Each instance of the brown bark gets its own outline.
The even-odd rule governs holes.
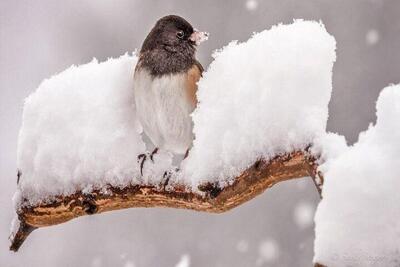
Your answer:
[[[80,192],[64,197],[58,197],[53,203],[23,208],[17,213],[22,224],[11,242],[10,250],[17,251],[31,231],[37,228],[59,224],[81,216],[134,207],[165,207],[189,209],[214,213],[219,213],[227,211],[253,198],[278,182],[306,176],[317,177],[315,159],[306,152],[299,151],[277,157],[267,162],[263,160],[258,161],[236,178],[232,184],[221,189],[218,184],[202,184],[198,188],[203,194],[190,191],[181,185],[155,186],[132,185],[123,189],[109,187],[110,194],[105,194],[100,191],[95,191],[90,194],[84,194]]]

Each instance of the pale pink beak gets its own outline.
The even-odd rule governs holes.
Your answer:
[[[196,29],[194,29],[194,31],[189,38],[189,40],[193,42],[197,45],[198,45],[202,42],[208,40],[209,33],[205,32],[201,32]]]

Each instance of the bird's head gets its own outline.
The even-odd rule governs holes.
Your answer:
[[[146,38],[142,46],[141,52],[145,52],[154,49],[164,49],[171,52],[186,52],[191,51],[194,55],[195,47],[208,38],[208,33],[198,31],[192,27],[192,25],[180,16],[173,15],[169,15],[161,18],[157,22],[151,31]]]

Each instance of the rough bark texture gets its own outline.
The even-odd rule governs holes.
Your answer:
[[[95,191],[90,194],[84,194],[80,192],[64,197],[58,197],[53,203],[23,208],[18,212],[20,227],[11,242],[10,250],[17,251],[31,231],[37,228],[59,224],[81,216],[134,207],[162,207],[179,208],[216,213],[221,213],[229,210],[253,198],[278,182],[301,177],[309,176],[313,177],[317,187],[320,191],[321,177],[317,178],[315,159],[306,152],[300,151],[277,157],[267,162],[263,160],[258,161],[236,178],[232,184],[221,189],[218,184],[202,184],[198,188],[203,194],[190,191],[182,185],[154,186],[135,185],[123,189],[109,188],[109,193],[105,194],[100,191]]]

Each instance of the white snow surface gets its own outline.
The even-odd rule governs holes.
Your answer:
[[[323,198],[318,207],[315,218],[316,227],[315,252],[314,261],[329,266],[400,266],[400,196],[399,192],[400,182],[400,85],[394,85],[386,88],[381,92],[377,102],[377,121],[375,125],[371,125],[368,130],[360,134],[358,142],[333,159],[327,162],[328,166],[324,166],[325,182],[323,188]]]
[[[309,21],[297,20],[289,25],[279,25],[257,34],[244,43],[233,42],[214,54],[215,59],[199,83],[198,95],[199,104],[193,114],[195,141],[188,158],[182,165],[182,177],[196,185],[205,181],[218,181],[223,186],[260,158],[270,159],[278,154],[304,148],[317,137],[325,134],[328,112],[328,108],[332,87],[332,68],[336,57],[335,50],[336,44],[334,38],[329,34],[321,23]]]
[[[95,59],[89,63],[78,67],[72,66],[66,70],[42,82],[37,90],[25,100],[22,125],[19,136],[17,164],[22,173],[18,189],[22,192],[17,193],[17,201],[23,197],[34,203],[55,195],[66,195],[74,192],[79,189],[84,190],[89,190],[109,184],[117,186],[124,185],[134,182],[135,177],[139,177],[139,168],[136,156],[145,150],[145,145],[140,136],[142,129],[136,118],[132,87],[133,81],[133,71],[137,60],[136,56],[130,56],[126,54],[117,59],[110,59],[100,64]]]

